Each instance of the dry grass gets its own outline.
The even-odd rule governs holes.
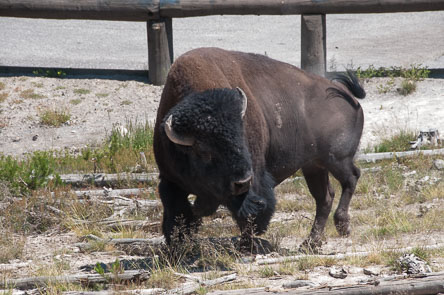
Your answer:
[[[20,92],[20,97],[24,99],[38,99],[45,98],[45,96],[37,93],[35,93],[33,89],[27,89]]]
[[[0,227],[0,263],[7,263],[11,260],[18,259],[23,259],[23,253],[25,241],[25,237],[21,235],[14,234],[13,232],[9,231],[1,226]]]
[[[8,93],[6,92],[1,92],[0,95],[0,103],[4,102],[8,97]]]
[[[40,123],[51,127],[59,127],[70,120],[71,116],[68,110],[67,109],[53,108],[47,108],[39,111],[38,115],[40,120]]]

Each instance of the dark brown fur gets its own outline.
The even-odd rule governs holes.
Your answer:
[[[189,217],[193,214],[186,197],[190,192],[185,189],[174,162],[174,155],[169,154],[171,143],[161,130],[166,114],[189,94],[217,88],[242,88],[248,97],[248,106],[244,121],[245,141],[251,157],[253,171],[265,171],[272,175],[275,186],[302,168],[309,188],[316,201],[316,218],[306,245],[313,247],[321,245],[321,238],[333,201],[334,193],[328,178],[329,171],[341,183],[343,191],[334,219],[338,232],[343,235],[349,234],[349,204],[360,174],[359,170],[352,162],[359,143],[363,126],[363,111],[354,96],[366,96],[361,87],[355,92],[352,85],[347,86],[344,79],[339,83],[307,73],[294,66],[259,55],[230,51],[214,48],[202,48],[188,52],[177,59],[170,70],[159,107],[155,129],[154,147],[161,180],[165,183],[160,195],[172,195],[163,201],[168,218],[176,218],[180,213]],[[185,210],[168,209],[172,202]],[[198,221],[199,215],[195,219],[191,218],[189,222]]]

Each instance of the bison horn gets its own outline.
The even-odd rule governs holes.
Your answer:
[[[242,118],[244,118],[247,108],[247,97],[245,93],[241,88],[238,87],[236,88],[241,95],[242,99],[242,109],[241,114]]]
[[[166,134],[171,141],[177,144],[187,146],[192,146],[194,142],[194,138],[190,136],[185,136],[177,134],[173,129],[172,125],[172,121],[173,117],[171,114],[167,120],[166,119],[165,126],[165,130]]]

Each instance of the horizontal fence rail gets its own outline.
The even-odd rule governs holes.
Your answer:
[[[216,15],[224,14],[229,15],[279,15],[365,13],[415,12],[426,11],[444,10],[444,0],[330,0],[326,1],[314,0],[107,0],[103,1],[95,0],[0,0],[0,16],[34,18],[114,20],[129,21],[147,21],[152,18],[165,17],[186,17]]]
[[[157,86],[165,83],[167,73],[173,61],[172,18],[217,15],[301,15],[301,68],[319,75],[325,75],[326,67],[326,14],[365,13],[415,12],[444,10],[444,0],[0,0],[0,16],[11,17],[58,19],[79,19],[125,21],[143,21],[147,23],[148,41],[149,81]]]

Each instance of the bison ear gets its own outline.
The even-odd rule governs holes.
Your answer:
[[[174,130],[172,126],[172,123],[173,117],[171,114],[166,121],[165,123],[165,127],[164,127],[167,137],[174,143],[185,146],[192,146],[194,142],[194,138],[190,136],[185,136],[177,134]]]
[[[237,90],[240,94],[242,98],[242,109],[241,114],[242,118],[244,118],[247,108],[247,97],[245,93],[241,88],[238,87],[236,88]]]

